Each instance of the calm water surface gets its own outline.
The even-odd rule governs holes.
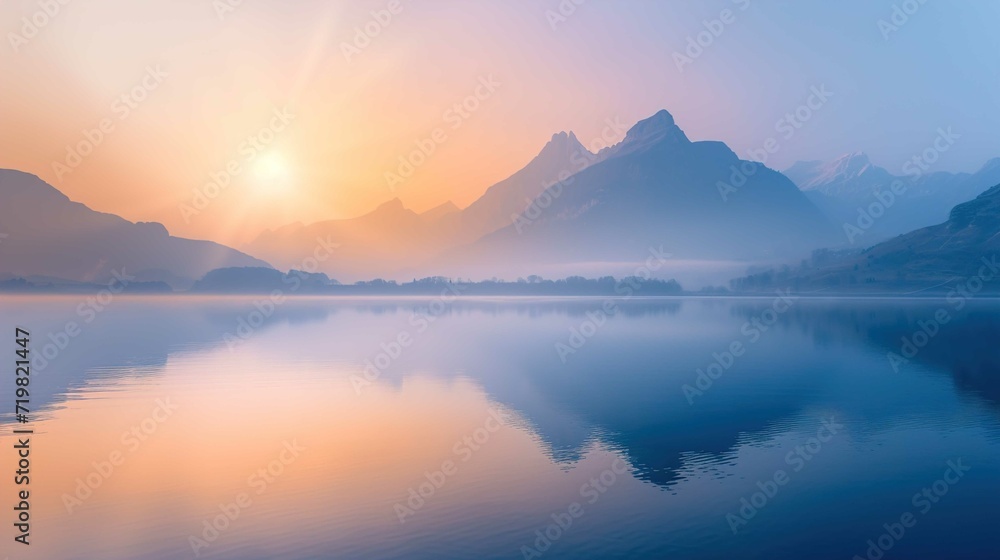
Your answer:
[[[449,305],[434,299],[295,299],[257,313],[253,298],[119,298],[97,313],[80,312],[80,296],[0,299],[12,362],[14,324],[30,329],[35,362],[32,377],[32,546],[13,546],[13,477],[1,476],[3,557],[36,559],[180,559],[200,557],[234,559],[743,558],[850,559],[881,543],[891,547],[883,558],[997,558],[996,505],[1000,489],[1000,301],[971,301],[962,311],[944,300],[664,299],[609,302],[599,299],[470,299]],[[4,376],[0,470],[13,471],[13,383]],[[920,344],[904,355],[902,337]],[[934,336],[913,335],[922,323]],[[949,319],[933,331],[935,315]]]

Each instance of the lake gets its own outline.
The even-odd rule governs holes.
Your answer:
[[[3,554],[19,559],[429,559],[788,558],[997,558],[995,507],[1000,485],[1000,300],[810,299],[778,295],[761,298],[552,298],[298,298],[277,303],[254,297],[124,297],[102,302],[82,296],[6,297],[0,300],[12,363],[15,325],[31,332],[31,547],[13,545],[15,449],[12,375],[1,384]]]

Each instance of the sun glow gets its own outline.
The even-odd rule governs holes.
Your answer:
[[[285,191],[290,185],[291,173],[290,167],[287,161],[281,154],[272,152],[262,155],[253,166],[253,170],[256,184],[259,190],[264,193],[276,193]]]

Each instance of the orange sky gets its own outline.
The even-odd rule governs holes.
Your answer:
[[[0,71],[0,166],[36,173],[75,200],[134,221],[160,221],[174,234],[240,245],[268,226],[357,216],[396,196],[419,212],[450,200],[463,207],[530,160],[556,131],[573,130],[585,144],[599,138],[609,119],[629,125],[666,107],[692,139],[722,139],[741,153],[760,144],[777,118],[797,105],[812,84],[830,83],[839,100],[779,156],[789,165],[801,151],[818,158],[871,147],[856,138],[865,126],[884,134],[901,132],[880,124],[876,117],[893,111],[859,112],[853,108],[860,86],[846,63],[822,67],[776,57],[828,56],[820,48],[779,49],[759,37],[775,37],[773,20],[792,9],[749,8],[690,69],[678,73],[670,54],[728,3],[696,6],[635,1],[622,11],[619,3],[585,2],[554,25],[550,15],[559,2],[493,2],[382,0],[358,1],[191,0],[173,1],[95,0],[69,2],[51,17],[41,13],[37,0],[7,0],[0,5]],[[419,140],[435,150],[392,190],[385,174],[398,171],[399,158],[413,153]],[[198,202],[213,174],[226,171],[233,159],[240,163],[226,188]],[[788,31],[812,37],[823,34],[829,16],[817,14],[813,23],[800,23]],[[92,152],[76,161],[66,150],[89,139],[98,139]],[[295,116],[278,131],[268,130],[283,107]],[[832,124],[852,133],[836,137],[823,128]],[[23,17],[43,22],[37,30],[24,27]],[[366,27],[376,36],[359,37]],[[869,32],[867,19],[857,33]]]
[[[19,132],[0,138],[0,165],[36,173],[74,199],[135,221],[161,221],[175,234],[240,243],[265,227],[358,215],[395,196],[418,212],[449,200],[463,206],[526,163],[556,131],[573,128],[583,140],[599,138],[605,119],[620,118],[630,123],[655,111],[663,102],[652,102],[623,113],[594,109],[613,105],[617,90],[628,83],[608,83],[581,94],[578,61],[555,65],[569,45],[551,28],[542,11],[516,12],[483,4],[474,15],[458,9],[462,4],[423,6],[385,2],[355,3],[299,2],[293,16],[251,0],[220,17],[210,2],[137,3],[125,0],[69,3],[27,43],[3,52],[4,83],[0,108],[0,128]],[[417,141],[435,149],[405,180],[390,187],[386,173],[399,172],[399,158],[417,150]],[[241,164],[230,185],[214,198],[196,205],[194,190],[215,192],[205,184],[235,159]],[[4,2],[2,20],[15,22],[39,10],[35,2]],[[504,30],[519,30],[552,55],[544,58],[535,47],[498,44]],[[392,16],[367,46],[356,38],[356,26],[374,28],[372,11]],[[93,152],[77,161],[66,150],[88,139],[102,137]],[[274,111],[286,108],[294,117],[278,132],[269,131]],[[256,134],[260,151],[246,140]]]

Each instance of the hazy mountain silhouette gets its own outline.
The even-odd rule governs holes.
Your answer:
[[[419,214],[421,218],[434,222],[448,215],[461,211],[461,209],[449,200],[448,202],[444,203]]]
[[[424,214],[418,214],[404,207],[401,201],[397,198],[382,204],[371,212],[356,218],[324,221],[306,225],[298,223],[263,232],[245,248],[248,252],[265,258],[281,269],[306,268],[306,261],[314,256],[318,249],[327,257],[318,263],[321,270],[337,278],[356,279],[390,275],[405,267],[429,258],[438,252],[448,240],[439,225],[440,221],[455,213],[439,207]]]
[[[300,266],[322,239],[339,245],[335,256],[320,267],[333,277],[349,280],[409,273],[416,275],[459,273],[465,264],[491,266],[490,276],[508,264],[574,264],[584,262],[627,262],[648,257],[649,249],[662,247],[676,256],[700,259],[733,259],[746,260],[804,254],[813,249],[844,241],[832,223],[786,177],[758,163],[742,161],[722,142],[691,142],[667,111],[661,111],[631,127],[623,141],[596,154],[589,152],[571,131],[556,134],[524,168],[491,187],[467,208],[456,212],[449,204],[418,215],[394,200],[359,218],[290,225],[263,233],[245,249],[283,268]],[[568,270],[561,273],[608,274],[612,271]]]
[[[533,198],[554,182],[584,167],[596,157],[581,145],[574,134],[564,132],[555,135],[525,167],[506,179],[492,186],[470,206],[462,210],[449,202],[420,214],[407,210],[397,198],[382,204],[372,212],[356,218],[324,221],[306,225],[297,223],[264,232],[247,246],[246,250],[282,268],[301,267],[304,259],[313,253],[319,238],[338,245],[335,257],[320,264],[325,272],[339,278],[356,279],[390,275],[421,264],[450,247],[471,243],[484,235],[511,223],[513,215],[523,212]]]
[[[860,152],[844,155],[830,162],[816,161],[798,161],[783,173],[804,191],[815,192],[831,196],[851,195],[861,192],[866,194],[872,191],[874,186],[887,185],[894,177],[886,169],[872,165],[866,153]]]
[[[893,194],[893,203],[864,233],[863,240],[867,244],[944,221],[953,206],[974,198],[991,186],[1000,182],[1000,158],[991,159],[976,174],[943,172],[919,173],[916,166],[908,167],[903,175],[894,175],[884,168],[874,165],[866,154],[857,152],[842,156],[830,162],[813,161],[797,162],[784,172],[836,224],[857,224],[859,217],[859,210],[877,202],[876,191],[888,192],[895,181],[900,181],[905,187],[905,192],[900,196]]]
[[[610,276],[590,279],[577,276],[554,280],[532,277],[528,280],[522,278],[515,282],[487,280],[477,282],[457,281],[443,277],[428,277],[400,283],[379,278],[347,284],[342,284],[322,273],[308,273],[296,270],[285,273],[267,268],[242,267],[213,270],[191,288],[193,293],[238,293],[268,295],[277,297],[299,294],[406,296],[421,295],[432,297],[475,296],[619,296],[641,290],[642,295],[679,295],[683,293],[681,285],[674,280],[646,279],[634,276],[618,279]],[[0,282],[0,290],[4,289],[4,283]],[[12,290],[19,286],[15,285],[7,289]]]
[[[82,204],[74,202],[36,176],[13,170],[0,170],[0,232],[7,236],[0,239],[0,279],[20,277],[30,278],[44,277],[96,284],[110,282],[117,274],[135,277],[135,281],[165,282],[176,289],[183,289],[211,270],[229,266],[270,267],[267,263],[217,243],[173,237],[160,223],[133,223],[114,215],[95,211]]]
[[[508,178],[492,186],[478,199],[460,213],[450,219],[458,224],[449,224],[452,231],[460,234],[468,242],[474,241],[484,235],[510,225],[513,216],[523,213],[534,199],[552,184],[569,177],[592,163],[596,157],[581,144],[573,132],[561,132],[556,134],[526,166]]]
[[[940,278],[948,275],[969,276],[976,273],[983,265],[982,259],[992,257],[994,262],[1000,250],[1000,185],[996,185],[971,201],[957,205],[951,210],[948,220],[941,224],[921,229],[877,245],[865,252],[864,258],[872,269],[892,269],[897,274],[919,278]]]
[[[293,270],[286,274],[271,268],[251,267],[220,268],[211,271],[193,285],[190,291],[197,293],[238,293],[271,294],[276,290],[286,295],[318,293],[334,285],[336,281],[332,281],[323,273],[309,273]]]
[[[742,161],[724,143],[711,141],[691,142],[667,111],[662,111],[630,128],[624,141],[600,152],[595,163],[539,196],[522,218],[459,252],[456,258],[501,262],[530,260],[543,262],[624,261],[648,257],[650,247],[663,247],[675,256],[702,259],[754,259],[806,253],[813,248],[837,242],[837,230],[789,179],[759,163]]]
[[[998,261],[1000,254],[1000,185],[996,185],[971,201],[954,206],[945,222],[913,231],[875,245],[857,253],[845,255],[820,265],[803,270],[767,271],[736,280],[733,285],[739,289],[769,288],[776,285],[796,287],[800,289],[826,289],[850,291],[861,290],[899,292],[944,292],[952,290],[956,284],[983,274],[981,287],[984,292],[1000,293],[1000,271]]]

